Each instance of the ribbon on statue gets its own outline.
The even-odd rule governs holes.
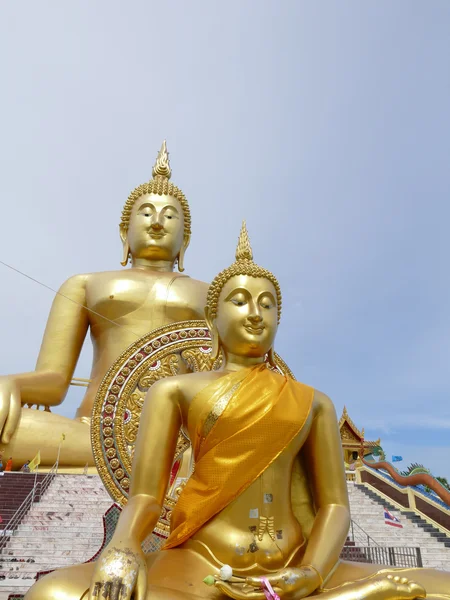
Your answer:
[[[276,594],[271,585],[269,581],[266,577],[261,577],[262,588],[266,598],[266,600],[280,600],[280,597]]]

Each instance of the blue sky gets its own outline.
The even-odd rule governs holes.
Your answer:
[[[448,276],[450,199],[450,4],[446,1],[287,1],[170,2],[162,3],[107,1],[67,3],[43,1],[22,6],[4,2],[0,9],[1,92],[0,189],[3,221],[0,258],[55,288],[72,274],[118,268],[121,254],[118,226],[121,209],[131,189],[149,178],[156,151],[165,137],[171,154],[174,181],[187,194],[193,217],[193,239],[185,259],[188,274],[207,281],[231,261],[241,219],[246,218],[257,261],[278,275],[284,295],[284,310],[277,348],[299,378],[332,396],[339,414],[345,404],[357,426],[366,428],[367,437],[380,437],[388,454],[403,454],[404,462],[421,461],[438,475],[450,476],[450,310],[450,285]],[[52,297],[51,293],[1,266],[1,373],[33,370]],[[72,417],[79,403],[81,391],[73,388],[58,411]],[[77,368],[77,376],[88,377],[91,357],[88,342]]]

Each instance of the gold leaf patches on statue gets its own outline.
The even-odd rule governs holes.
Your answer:
[[[249,518],[251,519],[255,519],[259,518],[259,512],[258,508],[254,508],[256,509],[250,509],[249,514]]]
[[[265,493],[264,496],[264,503],[272,503],[273,501],[273,494],[269,493]]]
[[[252,542],[249,547],[248,552],[253,553],[257,552],[259,549],[259,548],[256,543],[257,542]]]

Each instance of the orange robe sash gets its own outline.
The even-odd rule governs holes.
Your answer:
[[[195,469],[182,492],[171,517],[171,532],[164,549],[176,547],[188,539],[208,521],[227,506],[259,477],[265,470],[286,448],[303,427],[311,409],[315,389],[269,370],[265,365],[259,366],[225,375],[206,387],[192,401],[188,417],[188,429],[192,444],[195,461]]]

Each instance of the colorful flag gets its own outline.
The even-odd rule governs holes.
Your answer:
[[[40,463],[41,459],[40,455],[40,451],[39,450],[37,454],[31,462],[30,460],[29,466],[30,472],[32,472],[37,468]]]
[[[403,526],[397,517],[396,517],[386,509],[384,509],[384,514],[385,524],[399,528],[403,528]]]
[[[400,456],[394,456],[393,454],[392,458],[392,462],[399,462],[403,460],[404,459]]]

